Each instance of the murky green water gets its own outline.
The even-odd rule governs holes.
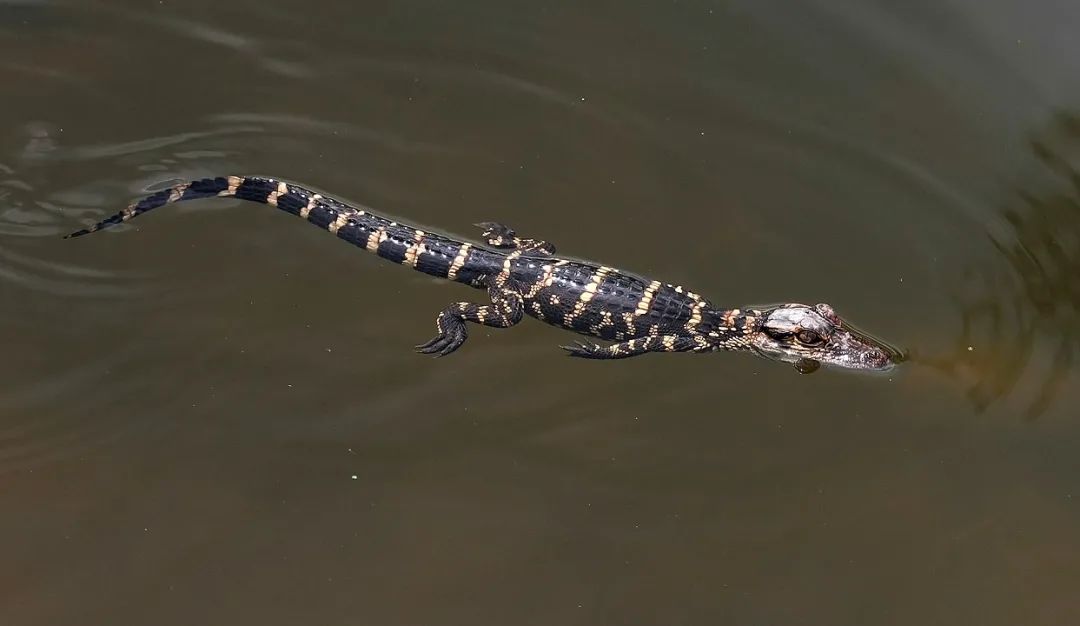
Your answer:
[[[537,624],[1067,624],[1080,622],[1080,423],[1077,352],[1080,342],[1080,4],[1060,2],[705,2],[563,3],[90,1],[0,0],[0,615],[0,624]],[[264,206],[212,200],[160,211],[123,230],[68,242],[59,237],[173,180],[233,173],[281,176],[442,231],[475,234],[470,223],[494,219],[557,243],[559,250],[689,286],[724,306],[783,301],[829,302],[854,322],[911,350],[914,361],[885,378],[822,372],[809,376],[745,355],[658,355],[618,362],[572,361],[556,348],[573,336],[532,321],[508,331],[476,330],[463,350],[441,361],[415,355],[443,305],[476,293],[392,266]]]

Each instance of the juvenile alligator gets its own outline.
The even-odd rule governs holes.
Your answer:
[[[886,345],[846,324],[828,305],[783,304],[771,307],[722,309],[683,287],[646,279],[605,266],[556,256],[554,246],[543,241],[518,237],[512,228],[496,223],[480,223],[487,247],[464,242],[402,224],[293,184],[262,177],[227,176],[182,183],[140,199],[118,213],[67,238],[84,235],[129,220],[145,212],[170,203],[209,197],[231,197],[276,206],[383,258],[438,277],[486,290],[491,304],[461,302],[448,306],[436,317],[437,336],[416,348],[420,352],[442,356],[457,350],[467,339],[466,321],[497,328],[513,327],[526,315],[556,326],[616,343],[605,345],[579,342],[563,347],[571,356],[596,359],[619,359],[651,352],[709,352],[721,350],[749,351],[770,359],[791,363],[801,372],[812,372],[823,363],[851,369],[886,370],[898,360],[898,354]]]

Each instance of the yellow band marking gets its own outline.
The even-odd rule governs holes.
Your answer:
[[[698,300],[693,307],[691,313],[691,317],[684,327],[688,330],[693,330],[701,323],[702,319],[701,312],[705,304],[703,300]]]
[[[583,312],[588,300],[580,299],[575,305],[573,310],[565,314],[563,321],[563,323],[568,325]]]
[[[299,214],[301,218],[307,219],[310,213],[315,206],[322,197],[321,195],[316,193],[311,196],[306,206],[302,208]]]
[[[518,250],[510,253],[504,261],[503,263],[502,270],[496,278],[495,283],[498,285],[502,285],[510,276],[512,270],[513,262],[522,255],[522,251]]]
[[[583,291],[579,294],[579,298],[572,311],[566,314],[563,320],[564,324],[569,324],[583,312],[588,303],[595,295],[599,286],[606,275],[613,269],[602,265],[590,278],[589,282],[585,286]]]
[[[279,182],[276,189],[268,194],[266,200],[266,204],[273,206],[277,206],[278,201],[278,197],[287,193],[288,193],[288,188],[285,182]]]
[[[638,316],[646,315],[652,300],[656,292],[663,285],[658,281],[652,281],[645,291],[641,299],[637,304],[634,314]]]
[[[219,196],[234,196],[238,188],[244,181],[244,177],[232,176],[228,176],[228,188],[218,193]]]
[[[168,202],[175,202],[179,200],[190,185],[190,183],[185,183],[176,186],[172,188]]]
[[[327,228],[332,233],[336,233],[344,226],[348,223],[349,217],[345,214],[340,214],[335,220],[335,221],[329,224]]]
[[[526,294],[526,298],[533,298],[545,287],[549,286],[554,282],[552,277],[554,270],[554,265],[546,264],[541,266],[543,273],[540,279],[539,279],[531,286]],[[534,266],[530,265],[530,269]]]
[[[414,241],[406,250],[405,257],[402,263],[416,268],[419,257],[425,250],[423,242],[425,237],[424,231],[417,229],[414,234]]]
[[[584,290],[579,297],[583,302],[587,302],[593,298],[599,286],[604,279],[604,277],[613,269],[602,265],[590,278],[589,282],[585,285]]]
[[[466,243],[461,246],[458,252],[448,271],[447,278],[450,280],[455,280],[457,273],[464,265],[467,259],[468,254],[471,247],[471,243]]]
[[[366,249],[371,252],[377,252],[379,244],[386,239],[386,228],[379,228],[370,234],[366,243]]]

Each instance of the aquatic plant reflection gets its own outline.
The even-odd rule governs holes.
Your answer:
[[[1048,409],[1070,376],[1080,338],[1080,113],[1060,113],[1044,131],[1033,136],[1029,143],[1040,167],[1036,181],[1026,185],[1000,214],[1002,220],[989,230],[989,238],[1005,263],[986,264],[966,271],[956,297],[962,316],[961,330],[952,349],[944,357],[921,360],[965,382],[969,398],[979,411],[1013,393],[1022,400],[1025,418],[1034,420]]]

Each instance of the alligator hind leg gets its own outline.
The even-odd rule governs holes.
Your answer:
[[[488,245],[498,248],[519,250],[523,252],[527,252],[551,255],[556,250],[554,245],[542,240],[520,238],[513,229],[503,224],[492,222],[482,222],[474,225],[483,229],[482,236]]]
[[[632,357],[651,352],[673,352],[702,351],[710,349],[709,345],[704,340],[691,336],[669,335],[658,335],[634,339],[614,344],[604,346],[593,343],[578,342],[574,345],[561,347],[569,352],[569,356],[593,359],[619,359]]]
[[[467,339],[466,321],[491,327],[506,328],[519,323],[523,316],[523,298],[520,292],[506,285],[499,286],[489,283],[488,293],[492,303],[488,305],[479,305],[474,303],[462,302],[449,306],[440,313],[436,321],[438,333],[431,341],[415,347],[417,351],[438,356],[444,356],[458,349]]]

